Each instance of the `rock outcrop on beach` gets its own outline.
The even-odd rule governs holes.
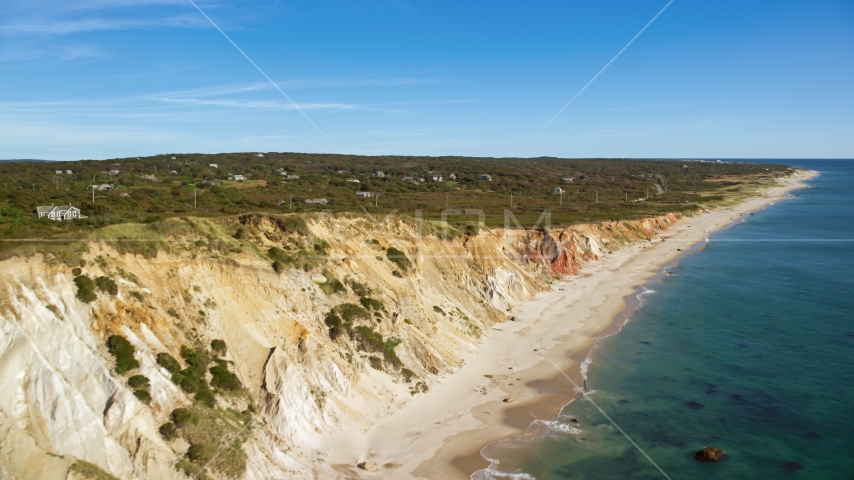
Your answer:
[[[0,263],[0,478],[65,478],[88,469],[124,479],[178,479],[203,469],[214,478],[302,478],[335,473],[320,461],[328,447],[323,436],[354,424],[366,429],[429,389],[439,378],[458,369],[493,324],[506,321],[521,303],[549,285],[555,275],[576,274],[583,265],[626,245],[650,239],[677,219],[669,215],[654,218],[529,231],[494,229],[450,240],[419,233],[411,223],[391,220],[381,228],[363,218],[314,218],[307,223],[307,231],[291,232],[274,219],[258,215],[249,221],[230,219],[210,226],[231,236],[225,240],[193,231],[176,234],[153,257],[121,252],[106,243],[90,243],[82,265],[68,265],[50,257],[11,258]],[[191,444],[189,424],[208,421],[234,437],[204,440],[215,447],[217,441],[229,442],[230,461]],[[106,342],[112,336],[123,336],[132,347],[130,371],[119,373],[119,355]],[[90,303],[80,301],[81,275],[101,282]],[[199,387],[186,384],[195,356],[204,355]],[[205,410],[197,406],[208,383],[213,393]],[[243,388],[225,388],[229,375],[236,376]],[[272,248],[283,254],[271,267]],[[171,373],[165,355],[178,360]]]

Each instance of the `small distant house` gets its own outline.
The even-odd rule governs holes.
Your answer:
[[[237,174],[233,176],[233,180],[236,181],[245,181],[246,179],[247,178],[243,175]]]
[[[340,169],[335,171],[337,172],[335,173],[339,174],[343,174],[344,172],[344,171]]]
[[[221,184],[221,181],[216,179],[207,179],[205,180],[198,185],[200,186],[217,186]]]
[[[255,156],[260,157],[264,157],[266,156],[262,153],[259,153]]]
[[[482,180],[492,181],[492,179],[491,175],[485,174],[483,174],[478,177],[478,178]]]
[[[383,171],[376,171],[374,174],[374,176],[379,177],[385,177],[385,175]]]
[[[443,181],[443,177],[441,176],[432,176],[430,178],[432,182],[441,182]]]
[[[683,170],[687,170],[688,168],[688,166],[683,164],[681,167]]]
[[[114,188],[112,184],[102,184],[98,185],[89,185],[86,190],[92,190],[92,189],[100,191],[108,191],[113,189]]]
[[[321,198],[317,199],[309,199],[305,200],[305,203],[310,204],[317,204],[326,205],[328,202],[328,200],[324,198]]]
[[[404,176],[402,180],[406,182],[410,182],[414,181],[413,177],[409,176],[405,177]]]
[[[346,182],[352,183],[357,184],[355,183],[360,183],[360,180],[356,179],[347,179]]]
[[[452,181],[456,180],[457,176],[453,173],[451,173],[448,178]]]
[[[37,216],[39,218],[47,218],[56,221],[75,220],[73,219],[89,218],[81,213],[80,209],[79,209],[70,205],[64,206],[38,206],[36,210]]]
[[[372,192],[356,192],[356,197],[359,198],[368,198],[373,196]]]
[[[113,169],[106,172],[110,175],[118,175],[120,172],[121,171],[117,169]]]
[[[562,188],[558,187],[554,189],[552,193],[556,195],[560,195],[564,193],[564,191]]]
[[[56,175],[60,175],[64,173],[63,172],[62,170],[56,170],[55,173]]]
[[[122,198],[129,197],[132,195],[128,193],[123,193],[120,195]]]
[[[295,180],[300,178],[300,176],[298,175],[287,175],[286,178],[288,180]]]
[[[563,183],[568,183],[566,184],[573,183],[574,179],[574,177],[566,177],[562,179]]]
[[[153,175],[145,174],[147,175],[142,175],[142,179],[153,181],[157,181],[157,178]]]
[[[66,169],[65,174],[70,175],[74,174],[73,173],[72,170],[67,170]]]
[[[209,164],[209,167],[218,169],[218,164],[214,163],[210,163],[212,164]]]

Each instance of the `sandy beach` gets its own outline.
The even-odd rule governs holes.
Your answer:
[[[801,182],[818,174],[810,171],[800,171],[791,177],[779,180],[781,184],[736,206],[681,220],[653,240],[622,249],[586,266],[579,274],[555,283],[552,291],[544,292],[523,305],[515,320],[496,325],[462,368],[366,432],[347,439],[347,445],[359,445],[360,452],[340,448],[327,462],[353,465],[354,456],[382,467],[378,473],[361,472],[364,477],[462,479],[489,465],[479,452],[487,444],[524,432],[534,419],[553,421],[561,408],[577,395],[556,364],[578,384],[584,384],[580,366],[598,337],[617,330],[635,306],[632,301],[637,289],[711,233],[725,227],[743,216],[786,198],[786,192],[807,186]]]

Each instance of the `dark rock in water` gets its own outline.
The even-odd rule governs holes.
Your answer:
[[[704,405],[700,403],[692,401],[690,401],[685,403],[686,406],[693,409],[703,409]]]
[[[732,394],[728,397],[733,400],[742,400],[742,399],[741,395],[737,394]]]
[[[806,439],[807,438],[814,439],[820,438],[820,436],[818,433],[811,431],[810,431],[805,434]]]
[[[796,462],[787,462],[782,465],[783,469],[787,472],[794,472],[799,470],[803,468],[803,467],[800,463]]]
[[[626,399],[620,399],[617,404],[624,405],[630,402]]]
[[[722,450],[713,447],[707,446],[695,453],[695,460],[703,462],[717,462],[722,460],[726,457],[726,453]]]
[[[571,423],[577,424],[580,422],[575,418],[573,417],[569,419],[570,424]]]

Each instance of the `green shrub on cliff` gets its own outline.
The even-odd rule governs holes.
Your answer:
[[[146,376],[142,375],[134,375],[128,379],[128,385],[133,388],[148,388],[150,385],[150,380]]]
[[[395,368],[400,368],[402,363],[395,353],[395,348],[403,342],[394,338],[384,339],[383,335],[366,326],[358,326],[353,329],[353,336],[360,350],[368,352],[381,353],[387,362]]]
[[[218,356],[224,356],[227,352],[227,347],[224,341],[220,339],[216,339],[211,341],[211,352]]]
[[[74,282],[78,288],[77,295],[78,299],[86,303],[90,303],[98,298],[95,292],[95,284],[87,275],[80,275],[74,278]]]
[[[100,276],[95,279],[95,283],[100,290],[111,295],[116,295],[118,292],[118,287],[115,281],[111,278],[104,276]]]
[[[404,272],[408,271],[411,265],[411,263],[409,259],[404,252],[393,247],[389,247],[387,251],[387,258],[393,263],[398,266],[399,269]]]
[[[211,368],[210,372],[212,376],[211,386],[224,390],[229,391],[239,390],[242,386],[241,382],[235,374],[229,371],[225,366],[218,365]]]
[[[172,375],[179,373],[181,369],[181,367],[177,360],[168,353],[158,353],[156,359],[158,364],[164,368]]]
[[[134,359],[135,350],[128,340],[122,336],[118,335],[113,335],[108,338],[107,344],[109,353],[115,357],[116,363],[116,373],[123,374],[139,367],[139,363]]]

